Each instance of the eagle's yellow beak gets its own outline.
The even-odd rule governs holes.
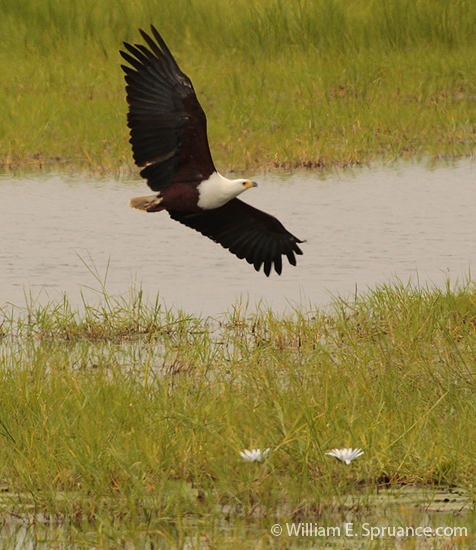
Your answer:
[[[258,184],[256,182],[250,181],[248,181],[244,183],[244,187],[248,189],[249,188],[254,187],[258,187]]]

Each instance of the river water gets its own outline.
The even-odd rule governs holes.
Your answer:
[[[111,295],[124,294],[133,287],[141,287],[152,300],[159,294],[160,303],[192,313],[219,315],[241,299],[254,306],[260,301],[279,311],[299,305],[325,306],[336,295],[344,298],[397,278],[404,282],[443,285],[448,277],[452,283],[466,281],[476,262],[476,164],[464,160],[453,163],[430,166],[419,163],[405,163],[324,173],[308,171],[291,173],[248,174],[260,185],[240,196],[243,200],[274,215],[296,236],[306,240],[296,268],[284,263],[282,276],[272,275],[268,278],[211,241],[170,219],[167,213],[145,214],[128,208],[128,198],[150,193],[144,181],[56,173],[0,176],[0,307],[7,303],[23,306],[27,295],[45,303],[66,293],[73,304],[81,304],[83,294],[89,303],[97,302],[100,284],[91,272],[95,272]]]

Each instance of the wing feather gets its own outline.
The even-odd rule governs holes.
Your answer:
[[[120,51],[121,55],[130,66],[122,66],[125,75],[127,99],[129,106],[128,123],[134,160],[138,166],[143,168],[141,173],[153,191],[161,191],[176,182],[194,182],[199,183],[210,176],[215,170],[208,143],[206,116],[197,98],[191,81],[180,69],[162,38],[155,28],[151,26],[152,37],[144,31],[140,31],[147,45],[123,43],[127,51]]]
[[[245,259],[259,271],[262,265],[265,273],[268,277],[273,266],[276,272],[280,274],[282,270],[282,256],[286,256],[292,265],[296,265],[296,255],[303,254],[298,244],[303,242],[288,232],[276,218],[245,203],[235,198],[219,208],[200,212],[187,212],[169,211],[171,218],[183,224],[196,230],[224,247],[241,259]]]

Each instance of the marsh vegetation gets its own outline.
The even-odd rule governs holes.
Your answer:
[[[224,3],[208,1],[146,2],[78,0],[72,4],[48,0],[8,0],[2,4],[0,59],[1,79],[0,161],[5,165],[59,163],[65,168],[82,166],[96,170],[129,171],[132,164],[125,123],[126,103],[118,50],[124,41],[138,41],[137,28],[155,24],[193,82],[208,116],[212,150],[221,169],[344,165],[414,155],[453,157],[472,154],[474,141],[476,50],[474,44],[476,5],[471,1],[333,0],[234,0]]]
[[[203,319],[165,310],[159,304],[144,302],[140,292],[121,297],[104,296],[102,304],[75,309],[65,300],[16,312],[5,306],[2,311],[0,453],[3,513],[67,520],[81,530],[82,521],[94,521],[99,538],[103,529],[112,529],[114,518],[121,521],[115,532],[153,533],[155,538],[180,547],[188,535],[204,532],[215,547],[247,525],[254,533],[248,541],[266,537],[273,522],[303,518],[328,523],[356,513],[368,513],[379,490],[410,485],[425,488],[429,504],[440,487],[458,487],[464,495],[453,512],[469,511],[475,492],[476,434],[475,375],[475,289],[473,284],[456,290],[422,289],[400,285],[380,287],[348,304],[336,299],[327,310],[299,311],[279,316],[266,309],[251,311],[239,303],[220,319]],[[361,447],[365,454],[347,466],[324,454],[333,447]],[[246,449],[271,447],[270,456],[261,463],[244,462],[239,453]],[[217,528],[225,522],[233,532],[224,534]]]

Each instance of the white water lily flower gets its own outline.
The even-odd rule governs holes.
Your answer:
[[[271,448],[268,448],[262,452],[260,449],[245,450],[239,453],[243,459],[248,462],[256,462],[254,461],[260,462],[267,458]]]
[[[359,448],[354,449],[350,448],[345,448],[343,449],[334,449],[326,453],[326,454],[331,456],[335,458],[348,464],[356,458],[362,455],[363,451]]]

